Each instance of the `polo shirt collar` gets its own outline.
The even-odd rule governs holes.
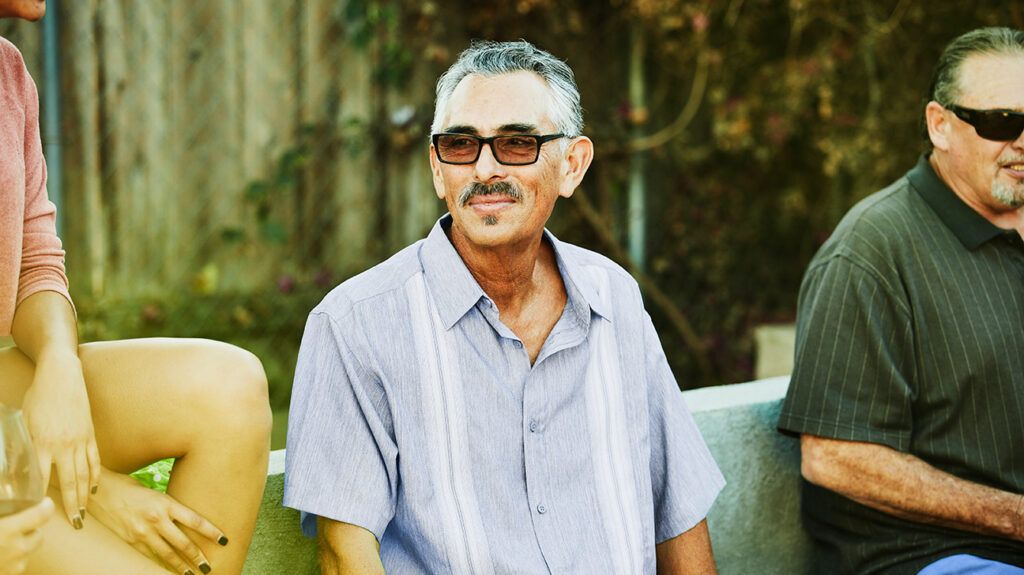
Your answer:
[[[907,175],[912,186],[932,209],[943,223],[952,231],[967,249],[974,250],[989,240],[1003,235],[1004,231],[990,222],[961,200],[935,172],[930,163],[927,155],[922,155],[917,164]]]
[[[445,329],[450,329],[486,295],[468,269],[446,234],[452,223],[451,214],[445,214],[435,224],[428,235],[420,252],[420,261],[430,293]],[[573,255],[555,236],[545,229],[544,234],[554,249],[559,270],[566,288],[568,305],[579,324],[589,325],[591,310],[610,320],[610,310],[605,309],[593,281],[583,272],[581,264]]]

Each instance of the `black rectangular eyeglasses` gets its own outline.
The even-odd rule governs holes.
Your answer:
[[[463,133],[436,133],[431,136],[438,160],[443,163],[463,165],[475,163],[478,159],[483,145],[489,145],[493,156],[501,165],[532,165],[538,160],[541,147],[546,142],[565,137],[562,133],[546,135],[528,134],[515,134],[501,135],[485,138]]]
[[[1006,142],[1016,140],[1024,131],[1024,113],[1001,109],[989,110],[977,110],[954,105],[946,107],[959,118],[974,127],[977,134],[982,138],[993,141]]]

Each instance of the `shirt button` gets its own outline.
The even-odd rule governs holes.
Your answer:
[[[514,342],[514,346],[517,348],[522,348],[523,345],[521,341],[515,340]]]
[[[539,426],[536,420],[531,420],[529,424],[529,430],[532,432],[536,432]]]
[[[543,504],[539,504],[537,507],[537,512],[540,514],[545,514],[547,511],[547,507]]]

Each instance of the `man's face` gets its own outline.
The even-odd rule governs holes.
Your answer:
[[[539,237],[558,196],[570,196],[578,181],[572,182],[563,139],[543,143],[537,163],[521,166],[499,164],[489,146],[483,145],[475,164],[455,165],[440,162],[432,145],[430,154],[435,190],[439,198],[445,201],[453,219],[452,234],[478,247],[506,246]],[[464,133],[482,137],[506,134],[552,134],[558,132],[549,115],[551,100],[548,86],[540,76],[531,72],[518,72],[490,77],[471,75],[461,81],[451,96],[442,124],[442,132]]]
[[[32,21],[36,21],[42,18],[45,14],[46,9],[45,0],[0,0],[0,18],[13,17]]]
[[[957,182],[960,189],[997,214],[1024,206],[1024,135],[1018,134],[1015,140],[1007,142],[990,141],[979,137],[974,128],[948,111],[944,111],[950,123],[946,132],[948,149],[942,150],[948,155],[949,177]],[[968,58],[961,65],[959,83],[961,98],[957,104],[963,107],[981,110],[1001,109],[1024,112],[1024,55],[976,55]]]

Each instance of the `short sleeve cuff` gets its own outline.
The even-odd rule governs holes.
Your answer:
[[[894,430],[885,430],[859,427],[838,422],[826,422],[821,420],[799,416],[783,412],[779,420],[778,429],[783,432],[789,432],[795,434],[808,434],[832,439],[873,443],[887,446],[898,451],[906,452],[910,446],[910,432]]]
[[[673,512],[664,514],[655,525],[655,539],[658,544],[678,536],[690,530],[707,517],[716,499],[726,484],[725,480],[720,471],[716,467],[708,472],[706,481],[699,491],[689,493],[686,499],[685,506],[679,506]]]
[[[300,523],[303,533],[308,537],[317,537],[317,518],[319,517],[361,527],[371,532],[380,542],[391,519],[373,511],[350,508],[339,509],[336,504],[330,506],[304,500],[303,498],[285,495],[283,506],[300,511]]]

